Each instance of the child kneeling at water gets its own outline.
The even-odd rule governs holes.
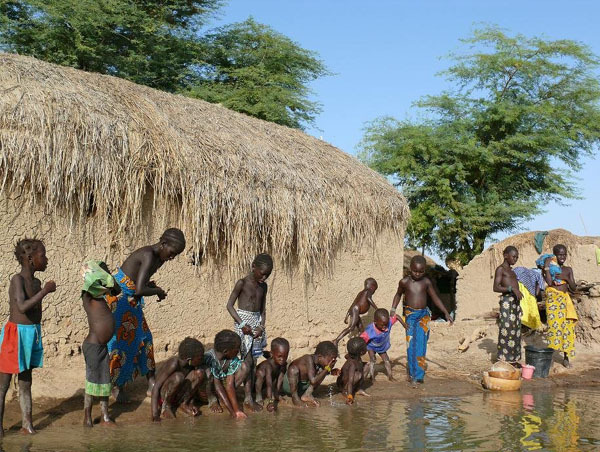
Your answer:
[[[161,367],[158,373],[152,390],[151,403],[152,420],[160,423],[161,416],[169,418],[175,417],[176,409],[180,408],[186,413],[192,416],[199,415],[199,410],[194,404],[194,398],[198,395],[201,384],[204,380],[204,370],[198,367],[204,362],[204,348],[201,342],[188,336],[179,344],[178,355],[171,358]]]
[[[248,384],[250,368],[247,362],[242,362],[238,356],[241,345],[241,338],[232,330],[222,330],[216,336],[214,342],[214,348],[207,351],[204,356],[204,366],[206,367],[208,403],[212,412],[223,412],[222,403],[234,418],[243,419],[247,417],[239,405],[235,389],[243,383]],[[213,387],[217,397],[212,392]]]
[[[290,346],[288,341],[284,338],[278,337],[271,342],[271,350],[268,358],[257,366],[256,373],[256,402],[262,405],[263,401],[262,389],[264,384],[266,386],[267,408],[269,412],[275,411],[277,406],[276,404],[280,399],[281,392],[284,378],[287,368],[287,360],[289,353]]]
[[[337,348],[332,341],[323,341],[318,344],[314,354],[307,354],[293,361],[289,366],[283,382],[283,390],[286,394],[291,395],[294,405],[300,405],[304,402],[306,405],[319,406],[319,402],[313,398],[313,392],[322,382],[328,374],[339,375],[339,369],[334,369],[338,354]]]
[[[346,361],[343,366],[337,380],[337,385],[346,398],[346,403],[350,405],[354,403],[354,398],[357,393],[365,396],[369,396],[362,388],[364,380],[363,374],[364,366],[361,356],[367,353],[367,347],[365,341],[360,337],[354,337],[348,341],[347,348],[348,353],[346,356]]]

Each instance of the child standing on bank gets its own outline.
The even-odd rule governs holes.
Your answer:
[[[241,342],[240,355],[242,360],[247,363],[250,370],[249,381],[245,386],[245,397],[244,404],[246,408],[255,411],[260,411],[263,407],[255,402],[252,395],[254,387],[257,358],[261,356],[267,344],[265,327],[266,315],[266,303],[267,285],[265,281],[270,275],[273,269],[273,260],[269,254],[258,254],[252,263],[251,273],[244,278],[237,281],[227,303],[227,309],[234,321],[235,332],[240,336]],[[237,299],[238,309],[233,308]]]
[[[82,351],[85,359],[86,369],[86,376],[84,402],[84,427],[93,427],[92,416],[93,397],[99,397],[103,423],[113,423],[108,414],[108,400],[112,388],[109,365],[108,342],[114,333],[115,322],[107,302],[116,300],[116,296],[120,294],[120,288],[114,279],[105,263],[100,261],[89,261],[82,266],[82,273],[84,281],[81,295],[83,306],[87,316],[89,327],[89,332],[82,345]]]
[[[4,436],[3,425],[3,417],[6,395],[13,374],[18,374],[19,390],[19,397],[22,413],[22,432],[28,434],[35,433],[32,422],[32,399],[31,395],[32,369],[43,367],[43,352],[41,328],[42,308],[41,303],[45,296],[57,289],[54,281],[47,281],[42,289],[41,281],[34,276],[35,272],[46,270],[48,262],[44,245],[40,240],[32,239],[23,239],[16,244],[15,255],[21,267],[21,271],[12,277],[9,289],[10,317],[0,333],[0,437]]]
[[[436,292],[431,281],[425,277],[426,260],[422,255],[412,257],[410,264],[410,275],[402,279],[399,283],[398,288],[393,300],[391,314],[395,315],[397,306],[404,294],[404,310],[405,320],[400,319],[406,330],[407,350],[407,367],[409,380],[415,383],[423,383],[424,379],[426,366],[425,359],[429,334],[429,323],[431,319],[431,312],[427,306],[428,295],[444,315],[447,321],[452,324],[452,319]]]
[[[376,360],[376,353],[380,355],[384,363],[385,371],[389,381],[395,381],[392,374],[391,363],[387,352],[391,346],[390,335],[392,326],[399,321],[406,327],[402,319],[394,314],[392,317],[386,309],[380,308],[375,311],[374,316],[374,322],[368,325],[360,336],[367,345],[367,349],[370,360],[367,375],[370,379],[374,379],[374,368]]]

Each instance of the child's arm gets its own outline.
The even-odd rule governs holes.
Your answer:
[[[402,280],[398,283],[398,288],[396,293],[393,299],[392,307],[390,313],[391,316],[395,315],[396,310],[398,305],[399,305],[400,301],[405,290],[404,284],[403,284]]]
[[[266,320],[266,298],[268,287],[266,283],[263,283],[264,286],[264,290],[261,302],[261,320],[260,327],[261,331],[256,331],[253,338],[257,338],[261,336],[265,330]]]
[[[570,290],[573,292],[575,291],[577,287],[576,283],[574,279],[573,271],[571,267],[563,267],[561,274],[566,274],[564,278],[567,282]]]
[[[156,380],[154,385],[152,389],[151,398],[151,410],[152,420],[156,422],[160,422],[160,411],[161,407],[159,405],[160,391],[164,383],[177,369],[178,365],[177,358],[171,358],[165,363],[164,367],[160,369],[156,376]]]
[[[167,295],[163,289],[154,284],[148,285],[151,274],[150,273],[154,258],[153,252],[150,249],[142,254],[140,266],[136,281],[135,282],[136,288],[135,295],[138,297],[158,295],[159,300],[163,300]]]
[[[48,281],[41,290],[30,298],[26,300],[26,293],[24,289],[24,281],[21,275],[17,274],[11,279],[9,291],[14,298],[18,310],[22,315],[41,302],[46,295],[55,291],[56,289],[56,285],[54,281]]]
[[[427,280],[427,292],[429,296],[434,302],[437,307],[443,312],[447,321],[452,325],[453,321],[451,317],[446,308],[442,302],[433,286],[432,282],[429,280]]]
[[[503,275],[504,272],[502,267],[501,266],[496,269],[493,284],[493,291],[499,293],[509,293],[513,291],[508,289],[510,288],[502,285]],[[510,289],[515,289],[511,287]]]
[[[273,399],[273,393],[272,370],[270,365],[266,365],[265,374],[266,391],[266,395],[267,399]]]
[[[346,367],[345,371],[347,374],[347,380],[346,391],[347,403],[352,403],[354,395],[354,377],[356,370],[356,363],[352,360],[349,365]]]
[[[236,323],[240,325],[244,323],[243,322],[234,307],[234,305],[240,294],[243,288],[244,284],[243,280],[241,279],[236,282],[236,283],[229,298],[226,306],[229,313]],[[252,329],[249,325],[245,325],[241,328],[244,334],[252,334]]]
[[[282,393],[282,388],[285,374],[287,370],[285,366],[280,370],[280,372],[273,393],[273,398],[278,401],[282,398],[280,394]]]
[[[234,418],[245,418],[246,416],[239,407],[235,390],[235,373],[226,377],[224,386],[221,380],[214,378],[214,384],[215,390],[222,404],[224,404],[227,409]]]
[[[551,273],[550,272],[550,266],[552,258],[548,257],[544,262],[544,265],[542,270],[544,278],[548,287],[553,287],[554,285]]]
[[[372,295],[368,295],[367,298],[368,303],[373,307],[373,309],[377,310],[378,308],[374,302],[372,298]]]
[[[360,318],[359,309],[358,305],[354,304],[351,308],[351,316],[352,314],[351,320],[347,327],[344,329],[342,331],[333,342],[337,345],[341,339],[351,332],[358,324]]]
[[[310,382],[312,387],[315,388],[319,386],[327,375],[331,372],[336,363],[336,359],[334,358],[320,371],[315,373],[315,367],[312,363],[308,368],[308,378]]]

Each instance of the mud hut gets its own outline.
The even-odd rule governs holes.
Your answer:
[[[185,233],[189,244],[186,253],[160,270],[155,280],[170,291],[164,303],[147,302],[146,316],[154,334],[157,358],[189,334],[210,343],[216,332],[233,324],[224,307],[235,278],[245,274],[255,253],[267,251],[274,255],[277,267],[269,280],[267,332],[271,338],[285,334],[298,354],[338,332],[346,308],[368,275],[379,279],[382,297],[390,300],[402,268],[402,237],[409,210],[404,198],[390,183],[349,155],[323,141],[294,130],[239,114],[217,105],[158,91],[116,78],[57,66],[22,56],[0,53],[0,315],[8,315],[7,286],[18,266],[12,254],[16,239],[33,235],[46,241],[50,264],[42,279],[56,279],[59,289],[44,306],[44,342],[49,358],[78,355],[87,328],[80,302],[80,264],[90,258],[104,259],[114,269],[126,255],[141,244],[154,243],[166,226],[179,226]]]
[[[494,273],[497,266],[503,262],[503,250],[510,245],[516,246],[519,251],[519,259],[516,265],[531,268],[535,268],[535,261],[540,254],[552,252],[552,247],[560,242],[568,247],[568,255],[566,264],[573,268],[576,280],[584,280],[589,282],[600,281],[600,268],[595,261],[595,248],[600,245],[600,237],[584,237],[575,235],[563,229],[550,230],[544,241],[542,253],[536,251],[534,241],[536,232],[527,232],[510,237],[489,247],[461,270],[457,284],[457,318],[461,319],[482,317],[498,306],[499,296],[492,291]]]

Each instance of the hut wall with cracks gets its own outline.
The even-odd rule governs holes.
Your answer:
[[[291,341],[294,355],[309,351],[318,341],[334,337],[343,326],[345,311],[368,275],[377,278],[380,288],[375,297],[383,307],[390,303],[403,268],[402,238],[409,213],[405,200],[385,179],[335,147],[297,131],[232,112],[220,106],[154,90],[111,77],[64,68],[25,57],[0,53],[0,277],[0,315],[8,316],[8,282],[19,267],[12,253],[17,239],[31,235],[45,240],[51,264],[41,280],[55,279],[60,288],[44,302],[44,344],[50,361],[79,354],[88,327],[80,301],[80,265],[87,259],[104,259],[113,269],[137,246],[156,242],[164,227],[175,226],[183,229],[189,242],[186,254],[164,265],[154,279],[170,292],[165,302],[147,301],[146,317],[155,337],[157,359],[172,353],[179,341],[189,334],[210,343],[216,332],[233,324],[224,307],[235,279],[247,274],[253,255],[267,250],[275,256],[276,268],[269,280],[267,327],[270,339],[281,334]]]

